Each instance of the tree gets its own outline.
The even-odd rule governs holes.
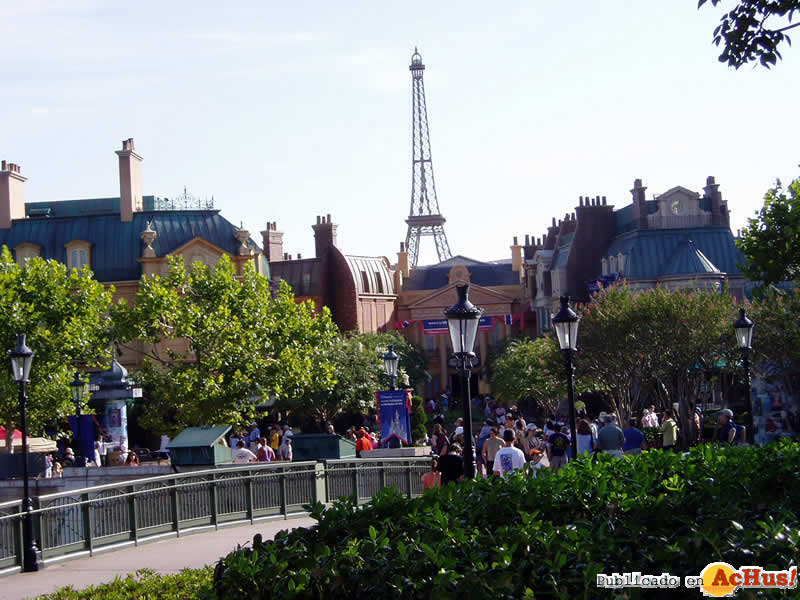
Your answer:
[[[411,427],[412,442],[424,439],[427,433],[427,429],[428,417],[425,411],[423,397],[418,395],[412,395],[412,402]]]
[[[4,349],[12,349],[16,344],[16,333],[27,334],[27,344],[35,353],[28,388],[27,416],[29,433],[39,433],[46,424],[74,412],[69,384],[78,368],[98,366],[107,358],[109,321],[107,315],[113,291],[94,279],[87,266],[80,271],[72,270],[54,260],[30,258],[22,268],[15,262],[8,248],[4,246],[0,255],[0,337]],[[19,420],[18,387],[11,377],[10,368],[0,369],[0,419],[6,426],[9,441]]]
[[[780,378],[788,394],[793,395],[797,389],[797,377],[800,372],[800,290],[796,290],[792,293],[784,293],[768,290],[764,296],[753,301],[748,308],[748,313],[755,323],[753,342],[753,369],[767,377]]]
[[[521,400],[534,400],[545,413],[555,414],[562,399],[566,397],[566,385],[564,359],[557,342],[553,336],[534,338],[518,338],[511,342],[502,353],[493,361],[492,372],[492,388],[500,400],[508,404]],[[579,373],[575,381],[576,394],[591,390],[593,386],[586,373]]]
[[[385,373],[382,357],[389,344],[394,344],[396,353],[400,356],[398,371],[398,386],[405,385],[403,381],[407,376],[409,387],[416,387],[430,378],[425,368],[425,359],[423,354],[400,335],[393,333],[377,333],[355,334],[348,333],[338,337],[331,347],[329,359],[333,366],[333,385],[329,388],[321,388],[311,391],[305,396],[299,397],[288,406],[294,413],[330,422],[340,412],[365,413],[376,407],[376,391],[388,388],[389,381]]]
[[[783,59],[778,47],[784,42],[791,46],[791,40],[786,32],[800,25],[792,22],[795,11],[800,10],[800,0],[739,0],[738,4],[731,10],[723,15],[719,25],[715,28],[713,41],[716,46],[723,44],[723,50],[719,57],[719,62],[724,62],[737,69],[743,65],[757,60],[766,68],[776,64],[778,59]],[[723,0],[710,0],[712,5],[717,6]],[[699,0],[698,9],[709,1]]]
[[[728,294],[698,290],[672,292],[661,287],[635,292],[623,284],[613,286],[594,296],[590,303],[580,308],[581,318],[579,344],[578,371],[585,370],[597,382],[603,384],[621,421],[627,420],[641,404],[643,394],[652,393],[662,407],[671,407],[674,402],[680,403],[682,418],[688,415],[695,402],[699,384],[705,375],[704,365],[715,365],[721,362],[730,363],[735,344],[731,325],[735,314],[732,296]]]
[[[750,279],[768,285],[787,280],[797,280],[800,273],[800,178],[797,178],[785,190],[779,180],[766,194],[763,206],[755,218],[750,218],[737,244],[748,261],[742,267],[744,275]]]
[[[132,375],[150,392],[150,400],[144,411],[143,425],[155,432],[171,434],[186,426],[221,424],[239,425],[253,419],[258,398],[274,393],[281,403],[304,397],[313,391],[330,388],[333,384],[333,367],[329,360],[330,350],[336,339],[337,329],[326,309],[316,316],[310,303],[296,304],[287,284],[281,284],[273,295],[268,278],[257,273],[251,264],[246,264],[240,277],[236,277],[235,268],[226,255],[212,268],[198,261],[187,270],[181,257],[170,257],[168,275],[142,278],[134,306],[121,302],[113,311],[118,339],[129,349],[135,339],[146,343],[142,367]]]

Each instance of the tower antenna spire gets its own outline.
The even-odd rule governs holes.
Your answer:
[[[434,238],[438,257],[440,262],[453,257],[444,230],[445,219],[441,214],[436,193],[432,162],[423,75],[425,67],[416,46],[409,67],[412,77],[412,179],[411,202],[409,216],[406,222],[408,226],[406,245],[409,256],[409,265],[412,270],[418,265],[420,244],[422,236],[430,236]]]

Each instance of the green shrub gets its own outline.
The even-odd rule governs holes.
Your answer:
[[[214,598],[212,587],[212,568],[206,567],[201,569],[191,570],[184,570],[177,574],[167,575],[159,575],[148,569],[140,570],[123,578],[116,578],[113,582],[89,587],[82,590],[75,590],[71,585],[48,595],[41,596],[40,600],[199,600]]]
[[[418,395],[412,395],[412,402],[411,427],[411,441],[413,445],[416,441],[425,438],[427,431],[426,427],[428,419],[424,406],[424,399]]]
[[[309,507],[318,522],[313,528],[283,532],[267,543],[257,535],[251,548],[239,548],[217,563],[213,585],[219,598],[394,598],[591,599],[614,598],[614,591],[597,589],[595,574],[630,571],[696,576],[707,563],[722,560],[735,565],[759,565],[772,570],[798,563],[800,535],[800,445],[787,441],[760,448],[698,446],[686,457],[657,450],[620,460],[604,455],[581,457],[556,474],[546,471],[535,478],[488,479],[432,490],[419,499],[407,499],[393,490],[382,491],[368,506],[356,507],[351,500],[339,501],[326,511],[320,504]],[[630,599],[700,597],[700,590],[627,590]],[[771,597],[790,597],[795,591],[769,593]]]

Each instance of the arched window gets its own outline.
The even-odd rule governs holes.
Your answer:
[[[65,244],[66,252],[67,265],[70,270],[75,269],[80,270],[87,265],[91,267],[91,243],[81,240],[74,240]]]

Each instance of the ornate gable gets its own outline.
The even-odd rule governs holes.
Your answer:
[[[456,283],[452,283],[446,287],[439,289],[409,305],[411,319],[425,319],[442,318],[444,310],[456,303],[458,299],[455,287]],[[470,288],[470,300],[477,306],[484,309],[486,316],[501,316],[512,313],[511,306],[513,301],[511,297],[488,288],[481,287],[473,284]]]

